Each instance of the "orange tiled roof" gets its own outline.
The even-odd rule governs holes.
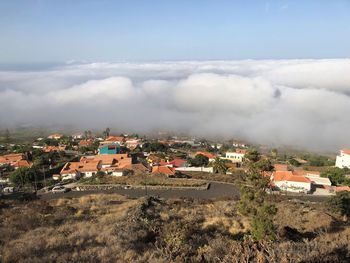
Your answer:
[[[83,160],[85,161],[75,162],[69,162],[65,164],[61,171],[61,174],[68,174],[77,172],[96,172],[100,169],[99,168],[100,161],[88,160]]]
[[[247,152],[247,150],[243,149],[236,149],[235,152],[241,154],[246,154]]]
[[[320,175],[320,172],[319,171],[315,171],[299,170],[295,170],[294,169],[293,174],[299,176],[314,175]]]
[[[215,155],[208,152],[198,152],[194,155],[200,155],[200,154],[205,156],[210,159],[214,159],[216,156]]]
[[[20,160],[14,164],[14,166],[19,168],[20,167],[25,167],[29,168],[32,167],[33,163],[30,162],[26,160]]]
[[[17,162],[24,159],[24,155],[21,153],[17,154],[9,154],[1,156],[0,157],[0,163],[4,163],[9,164]]]
[[[122,142],[126,139],[124,137],[120,136],[110,136],[104,141],[115,142]]]
[[[174,175],[175,173],[175,169],[171,167],[165,166],[153,166],[152,169],[152,174],[157,174]]]
[[[284,164],[274,164],[274,167],[275,171],[288,171],[288,165]]]
[[[345,154],[350,155],[350,149],[342,149],[341,151]]]
[[[303,176],[294,175],[293,172],[289,171],[274,171],[272,175],[274,181],[288,181],[299,182],[310,183],[311,181],[307,178]]]
[[[80,140],[78,144],[79,144],[80,147],[87,146],[89,146],[93,144],[93,140]]]
[[[179,167],[183,166],[186,162],[186,160],[182,159],[175,159],[170,162],[174,167]]]
[[[350,191],[350,186],[337,186],[336,188],[336,192],[345,191]]]
[[[101,161],[101,164],[104,165],[114,165],[120,167],[118,168],[123,168],[123,167],[131,164],[132,162],[132,158],[129,158],[127,154],[98,154],[100,155],[89,156],[85,156],[81,157],[80,161],[90,160]]]

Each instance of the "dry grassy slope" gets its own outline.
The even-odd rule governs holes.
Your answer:
[[[256,252],[255,245],[242,243],[241,234],[249,230],[248,220],[238,215],[235,209],[234,201],[227,200],[207,201],[199,201],[175,199],[165,201],[155,208],[160,217],[158,233],[163,242],[157,243],[148,242],[143,239],[144,228],[139,228],[133,216],[145,199],[131,200],[119,195],[92,195],[74,199],[65,199],[53,200],[48,203],[41,201],[26,203],[1,203],[0,218],[0,244],[1,262],[103,262],[168,262],[177,257],[181,263],[186,256],[189,261],[226,262],[239,262],[248,257],[252,263],[258,258],[277,262],[289,262],[308,261],[321,255],[325,258],[338,249],[349,249],[350,239],[350,228],[342,226],[334,229],[334,223],[338,218],[334,215],[328,214],[326,208],[319,204],[306,204],[283,202],[277,204],[279,209],[275,222],[278,227],[289,226],[297,229],[300,233],[315,232],[312,237],[299,242],[293,242],[282,240],[268,248],[269,253]],[[155,222],[145,220],[150,228],[155,227]]]

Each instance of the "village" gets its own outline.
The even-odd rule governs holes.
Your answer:
[[[31,144],[18,145],[9,143],[2,145],[0,160],[0,178],[2,195],[10,195],[17,192],[33,192],[41,194],[64,193],[70,191],[79,191],[95,189],[132,189],[146,187],[160,189],[178,189],[209,190],[211,182],[219,182],[239,186],[239,181],[245,174],[253,162],[261,176],[269,180],[269,192],[274,194],[330,196],[342,191],[350,191],[350,150],[341,150],[338,156],[330,157],[310,155],[289,155],[280,153],[277,149],[264,148],[236,140],[217,142],[183,136],[171,136],[160,133],[156,138],[141,137],[136,134],[111,135],[109,127],[98,136],[89,131],[67,135],[57,133],[51,134],[44,138],[38,138]]]

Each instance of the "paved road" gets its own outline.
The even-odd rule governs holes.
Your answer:
[[[145,189],[121,189],[98,191],[73,191],[65,193],[58,193],[54,194],[50,193],[42,194],[40,199],[47,200],[61,198],[63,197],[68,198],[79,197],[90,194],[96,194],[100,193],[109,194],[119,194],[124,195],[130,198],[137,198],[148,195],[153,195],[158,196],[164,198],[175,198],[184,197],[198,199],[212,199],[229,197],[232,198],[239,198],[239,191],[238,187],[230,184],[212,182],[208,190],[179,189],[163,190],[155,190],[147,189],[147,193]]]

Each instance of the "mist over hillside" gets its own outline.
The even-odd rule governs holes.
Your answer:
[[[325,59],[321,60],[253,60],[231,61],[195,61],[108,63],[69,63],[60,66],[34,70],[0,70],[0,126],[4,128],[24,124],[62,127],[67,126],[82,129],[97,129],[107,127],[112,127],[145,133],[157,130],[168,130],[202,136],[238,137],[254,142],[278,145],[292,145],[313,150],[333,150],[343,147],[349,146],[350,84],[350,59]]]

